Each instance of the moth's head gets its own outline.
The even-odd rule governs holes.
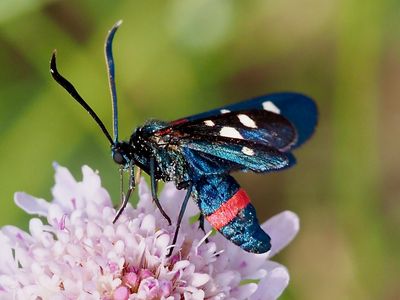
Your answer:
[[[123,142],[118,142],[112,145],[111,147],[112,153],[112,157],[115,163],[116,163],[125,167],[127,167],[131,164],[133,151],[133,147],[126,142],[122,141]]]

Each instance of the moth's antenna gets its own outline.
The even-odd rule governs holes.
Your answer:
[[[105,135],[112,145],[114,145],[114,142],[111,137],[104,124],[93,110],[83,99],[79,94],[72,84],[59,73],[57,69],[56,62],[56,51],[55,49],[51,57],[50,68],[50,72],[54,80],[59,84],[78,102],[91,116],[94,120],[99,126]]]
[[[114,36],[117,30],[122,23],[122,20],[119,20],[111,29],[108,33],[105,43],[105,55],[107,67],[109,82],[111,96],[112,100],[113,122],[113,133],[114,139],[113,143],[115,144],[119,141],[118,134],[118,116],[117,97],[115,81],[115,74],[114,61],[112,51],[112,44]]]

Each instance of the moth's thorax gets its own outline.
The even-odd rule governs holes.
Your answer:
[[[137,128],[136,132],[141,134],[141,135],[145,137],[146,136],[148,137],[154,134],[154,132],[158,131],[168,126],[168,122],[163,121],[159,120],[151,119],[147,121],[146,121],[144,125],[138,128]]]
[[[154,133],[168,126],[168,123],[156,120],[150,120],[142,126],[137,128],[131,136],[129,143],[132,147],[134,149],[133,158],[136,164],[143,169],[146,173],[150,173],[150,157],[154,158],[155,166],[155,174],[156,178],[165,181],[174,181],[177,185],[188,180],[186,162],[182,154],[174,149],[174,147],[167,142],[158,138]]]

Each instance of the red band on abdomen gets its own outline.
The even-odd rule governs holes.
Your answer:
[[[219,230],[226,225],[237,216],[238,213],[250,203],[249,197],[245,191],[240,188],[229,200],[221,205],[214,213],[210,215],[205,217],[208,221],[215,229]]]

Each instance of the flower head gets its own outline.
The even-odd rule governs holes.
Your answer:
[[[116,224],[112,223],[115,213],[109,194],[102,186],[98,174],[85,165],[82,169],[84,180],[77,182],[65,167],[56,166],[56,183],[52,191],[54,199],[50,202],[22,193],[15,193],[15,203],[28,213],[40,216],[31,218],[28,233],[14,226],[5,226],[0,231],[0,299],[151,299],[276,299],[288,284],[289,276],[285,267],[268,259],[292,240],[299,228],[297,215],[287,211],[272,218],[261,226],[271,235],[273,243],[270,253],[256,255],[245,252],[218,234],[209,237],[208,242],[196,222],[190,222],[191,217],[199,213],[194,203],[189,203],[172,256],[167,257],[174,230],[161,215],[152,202],[151,194],[143,179],[139,186],[139,202],[135,209],[129,204]],[[167,183],[159,198],[165,210],[174,221],[177,217],[177,207],[182,202],[185,192],[177,190],[172,183]]]

